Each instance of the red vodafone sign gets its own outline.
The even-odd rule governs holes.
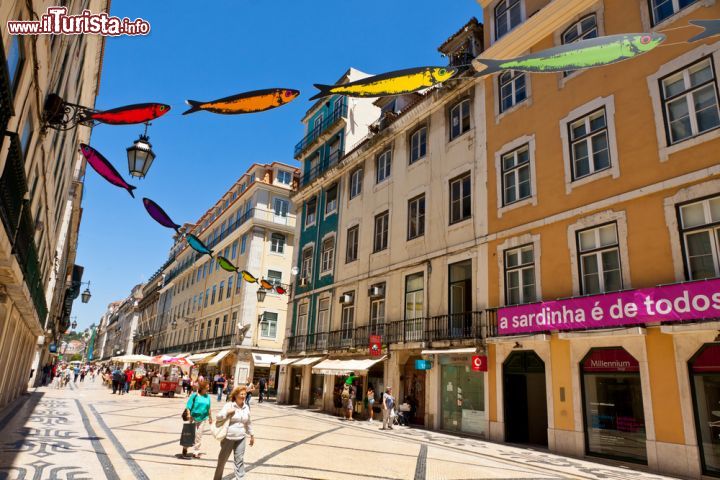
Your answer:
[[[480,371],[484,372],[488,370],[487,365],[487,355],[476,355],[472,356],[471,367],[472,365],[472,370],[476,371]]]

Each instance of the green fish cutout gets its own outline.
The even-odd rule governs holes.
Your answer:
[[[475,76],[483,76],[506,70],[514,70],[537,73],[544,73],[570,71],[608,65],[632,58],[648,52],[660,45],[666,38],[665,34],[655,33],[631,33],[599,37],[580,41],[548,49],[535,53],[507,60],[477,59],[473,60],[473,66],[478,72]]]
[[[235,272],[238,270],[237,269],[228,259],[223,256],[217,256],[216,260],[222,269],[229,272]]]

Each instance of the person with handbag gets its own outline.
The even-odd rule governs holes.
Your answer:
[[[216,423],[213,427],[213,433],[217,439],[221,439],[221,447],[213,480],[221,480],[223,476],[223,470],[231,452],[234,453],[235,475],[236,480],[245,478],[244,456],[246,445],[246,439],[249,435],[248,444],[254,446],[254,439],[250,416],[250,410],[246,402],[247,392],[247,386],[237,386],[230,394],[230,401],[226,403],[216,417]],[[221,427],[217,426],[222,423]]]
[[[197,392],[192,394],[188,400],[182,416],[186,423],[183,428],[183,435],[181,436],[182,456],[187,458],[187,452],[189,440],[188,430],[193,431],[194,440],[192,444],[193,448],[193,457],[200,458],[201,453],[200,451],[204,426],[208,421],[212,422],[211,399],[208,393],[209,389],[208,383],[203,381],[199,383]],[[185,427],[192,425],[192,429]]]
[[[382,406],[383,424],[381,430],[393,429],[392,424],[392,417],[394,417],[394,398],[392,395],[392,388],[387,386],[386,391],[383,395],[382,400]]]

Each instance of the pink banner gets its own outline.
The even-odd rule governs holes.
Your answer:
[[[624,326],[665,321],[688,321],[720,317],[720,279],[712,279],[622,292],[597,295],[517,306],[506,307],[498,309],[498,333],[502,335],[550,331],[589,329]]]

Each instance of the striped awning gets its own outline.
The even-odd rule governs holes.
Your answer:
[[[301,359],[293,364],[293,366],[300,366],[311,365],[316,363],[321,360],[322,360],[323,357],[308,357]]]
[[[277,365],[288,365],[301,359],[297,358],[286,358],[277,363],[279,364]]]
[[[347,375],[351,373],[365,375],[372,366],[381,361],[385,360],[386,356],[375,359],[354,359],[346,360],[332,359],[324,360],[312,368],[312,373],[316,374],[333,375]]]
[[[220,364],[218,363],[229,354],[231,353],[231,350],[223,350],[218,353],[211,359],[206,363],[211,366],[216,365]]]
[[[189,356],[188,359],[189,360],[195,363],[204,363],[208,360],[210,356],[214,355],[217,352],[208,352],[204,353],[200,353],[194,354]]]

